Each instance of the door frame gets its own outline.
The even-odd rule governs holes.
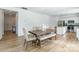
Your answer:
[[[16,13],[16,22],[15,20],[16,24],[15,23],[16,27],[16,33],[15,31],[17,37],[18,35],[18,12],[17,11],[13,11]],[[3,23],[4,29],[5,29],[5,25]],[[9,10],[7,11],[11,11],[13,10]],[[3,20],[5,23],[5,19]],[[4,35],[6,33],[3,33],[3,34]],[[5,30],[2,31],[6,32],[5,31]],[[7,10],[6,8],[5,10]],[[5,16],[3,17],[5,18]],[[5,15],[5,14],[4,13],[4,15]]]

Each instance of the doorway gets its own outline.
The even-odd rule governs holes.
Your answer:
[[[4,10],[4,39],[7,39],[5,40],[9,39],[13,39],[17,37],[17,12],[8,10]]]

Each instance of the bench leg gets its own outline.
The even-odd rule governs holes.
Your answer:
[[[40,47],[41,47],[41,41],[39,40],[37,40],[37,46]]]
[[[36,47],[37,43],[36,45],[36,40],[34,40],[33,42],[32,40],[32,45]]]

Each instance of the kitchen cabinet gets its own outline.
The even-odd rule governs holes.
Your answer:
[[[79,28],[77,28],[76,35],[76,36],[79,41]]]
[[[67,27],[57,27],[57,34],[62,35],[64,35],[66,33],[67,29]]]

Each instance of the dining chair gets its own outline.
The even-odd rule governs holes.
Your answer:
[[[44,24],[42,24],[42,29],[44,32],[47,28],[48,27]]]
[[[31,34],[28,34],[27,28],[23,28],[24,38],[24,45],[26,49],[27,47],[29,42],[31,42],[33,46],[33,43],[35,43],[36,38]]]

